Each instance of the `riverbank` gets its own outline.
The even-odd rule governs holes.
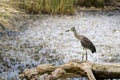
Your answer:
[[[19,1],[11,0],[1,0],[0,3],[0,8],[1,6],[0,13],[0,35],[4,34],[8,34],[9,31],[12,31],[19,32],[21,28],[22,24],[19,24],[19,22],[23,21],[24,23],[24,19],[28,18],[30,14],[50,14],[54,15],[56,14],[61,15],[65,14],[70,15],[68,14],[76,15],[77,12],[82,11],[104,11],[109,10],[107,11],[112,10],[118,10],[120,9],[119,6],[120,5],[119,0],[115,0],[112,2],[113,1],[107,2],[103,0],[97,1],[99,0],[94,0],[89,1],[85,0],[81,1],[76,0],[64,1],[59,1],[61,2],[54,0],[56,1],[52,1],[54,2],[48,0],[44,1],[42,1],[38,0],[38,4],[36,1],[36,3],[32,1],[32,0],[28,2],[29,1],[21,1],[17,0]],[[34,5],[32,4],[36,4],[36,6]],[[42,4],[47,3],[44,5]],[[95,1],[97,2],[95,3],[94,1]],[[24,18],[25,17],[27,18]]]

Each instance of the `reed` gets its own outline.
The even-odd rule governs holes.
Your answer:
[[[11,2],[13,7],[14,5],[17,9],[17,7],[24,10],[29,13],[35,13],[33,14],[38,13],[42,13],[47,14],[45,13],[50,14],[74,14],[76,7],[77,6],[81,6],[90,7],[94,6],[95,7],[104,8],[106,0],[10,0],[10,4]],[[120,0],[115,0],[118,2],[120,2]],[[111,0],[108,0],[109,3]]]
[[[42,13],[57,14],[73,14],[74,13],[75,5],[75,0],[12,0],[12,2],[16,3],[14,4],[19,6],[16,6],[22,9],[25,9],[27,11],[25,12],[34,13]]]

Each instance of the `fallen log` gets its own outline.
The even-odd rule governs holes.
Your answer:
[[[90,80],[106,79],[114,79],[112,78],[116,79],[120,78],[120,64],[106,63],[99,63],[87,61],[72,60],[67,63],[63,65],[55,66],[51,64],[47,64],[39,65],[37,67],[30,69],[25,69],[23,73],[20,74],[20,78],[23,79],[27,78],[29,80],[57,80],[59,78],[69,78],[82,77],[86,77]]]

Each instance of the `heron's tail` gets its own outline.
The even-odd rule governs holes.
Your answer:
[[[94,53],[96,52],[96,48],[95,47],[91,49],[91,52]]]

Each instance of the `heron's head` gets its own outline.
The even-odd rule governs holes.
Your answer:
[[[76,31],[74,26],[73,28],[72,26],[71,31],[75,32],[73,31]]]
[[[66,30],[66,32],[72,31],[75,32],[75,30],[76,32],[75,27],[72,27],[70,30]]]

